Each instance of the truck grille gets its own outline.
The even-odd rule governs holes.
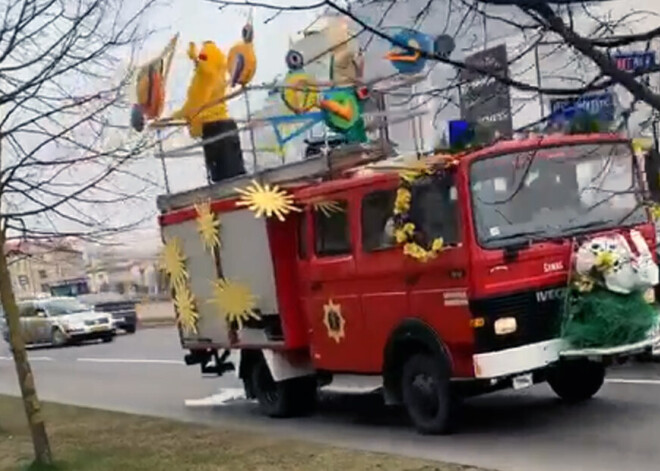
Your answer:
[[[564,301],[563,292],[564,286],[555,286],[534,290],[514,293],[502,296],[471,300],[470,307],[473,318],[483,318],[485,322],[483,327],[475,328],[475,353],[481,353],[497,351],[552,339],[559,336],[561,324],[561,312]],[[517,330],[513,333],[506,335],[496,335],[494,331],[494,322],[500,317],[515,317],[517,322]]]
[[[101,303],[95,304],[95,309],[98,311],[110,313],[130,313],[135,312],[136,307],[135,303],[129,302],[113,302],[111,303]]]
[[[85,320],[84,322],[86,326],[92,326],[106,324],[109,322],[108,318],[98,318],[100,319],[89,320]]]

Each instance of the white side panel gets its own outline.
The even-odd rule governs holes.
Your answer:
[[[198,328],[198,334],[186,336],[185,339],[208,339],[215,343],[227,343],[228,340],[226,322],[217,312],[215,305],[209,302],[212,298],[212,282],[217,279],[217,274],[214,260],[211,254],[205,250],[198,233],[195,219],[178,224],[166,226],[162,230],[166,240],[172,237],[179,237],[182,243],[182,247],[186,260],[186,264],[190,279],[190,288],[197,302],[197,307],[199,315]]]
[[[255,218],[254,213],[248,210],[240,210],[221,214],[221,244],[220,256],[223,275],[228,279],[248,285],[256,298],[258,308],[265,314],[272,314],[279,313],[276,291],[274,271],[265,219]]]

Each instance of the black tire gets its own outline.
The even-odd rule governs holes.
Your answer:
[[[411,421],[419,433],[426,434],[446,434],[451,432],[454,427],[458,403],[451,390],[450,383],[450,369],[446,358],[422,354],[411,357],[404,365],[401,380],[403,402]]]
[[[67,344],[69,340],[62,330],[56,327],[52,329],[51,336],[51,344],[55,347],[61,347]]]
[[[113,341],[114,339],[114,335],[110,334],[112,335],[107,335],[103,337],[102,338],[102,342],[105,343],[109,343]]]
[[[250,378],[252,390],[258,401],[260,409],[264,415],[275,418],[282,418],[308,415],[314,410],[317,399],[317,387],[315,378],[311,377],[299,378],[278,382],[274,381],[266,361],[262,358],[253,365]]]
[[[124,330],[125,330],[126,333],[130,334],[134,334],[136,331],[137,326],[134,324],[132,325],[126,326]]]
[[[562,362],[548,371],[547,379],[550,386],[555,393],[563,400],[570,403],[577,403],[585,401],[593,397],[600,389],[604,383],[605,373],[605,368],[602,363],[585,360]]]

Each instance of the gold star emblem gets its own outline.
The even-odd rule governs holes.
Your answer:
[[[341,312],[341,305],[335,304],[331,299],[323,306],[324,312],[324,323],[327,329],[329,337],[333,339],[336,343],[340,343],[343,338],[345,338],[345,320]]]

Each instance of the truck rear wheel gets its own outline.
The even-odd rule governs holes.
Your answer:
[[[547,379],[549,384],[555,393],[562,399],[567,402],[574,403],[585,401],[593,397],[600,389],[604,383],[605,373],[605,368],[602,363],[584,360],[560,362],[556,367],[549,370]]]
[[[257,399],[262,413],[272,418],[282,418],[307,415],[314,411],[317,399],[317,385],[314,377],[301,377],[278,382],[274,381],[269,368],[265,360],[261,359],[252,367],[251,382],[252,390]]]
[[[404,366],[402,374],[402,390],[403,402],[410,418],[418,432],[425,434],[445,434],[450,432],[454,424],[456,402],[453,398],[450,386],[450,372],[446,359],[423,354],[419,354],[410,358]]]

